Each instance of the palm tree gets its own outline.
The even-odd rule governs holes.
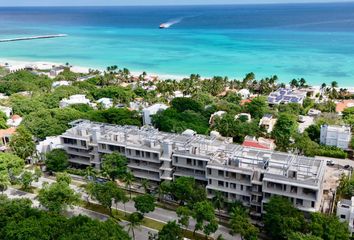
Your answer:
[[[144,190],[145,193],[148,193],[150,186],[150,184],[148,180],[146,179],[142,179],[141,182],[141,186]]]
[[[292,88],[296,88],[299,87],[299,83],[297,79],[293,79],[292,81],[291,79],[290,85]]]
[[[135,212],[131,214],[130,214],[128,218],[129,223],[128,226],[128,232],[132,232],[133,239],[135,240],[135,233],[134,229],[140,226],[142,222],[143,218],[143,217],[140,213],[136,212]]]
[[[212,198],[212,202],[214,206],[214,207],[218,209],[219,215],[220,217],[220,212],[223,207],[224,207],[225,199],[224,195],[219,191],[214,191],[214,197]]]
[[[85,172],[85,176],[84,176],[86,180],[93,181],[96,179],[97,175],[97,171],[91,166],[90,166],[86,168]]]
[[[131,171],[128,171],[125,176],[124,179],[125,184],[129,191],[130,199],[132,198],[131,195],[131,186],[134,180],[134,176]]]
[[[3,196],[4,192],[4,190],[5,192],[10,184],[9,178],[7,174],[1,173],[0,176],[0,190]]]
[[[338,82],[334,81],[332,81],[331,84],[331,98],[336,98],[338,94],[337,90],[335,89],[338,88]]]

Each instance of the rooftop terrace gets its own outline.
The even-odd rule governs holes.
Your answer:
[[[91,137],[94,132],[98,132],[97,137],[99,142],[108,142],[119,143],[131,147],[156,149],[162,151],[164,144],[171,144],[175,154],[180,154],[198,157],[206,160],[210,164],[225,167],[251,169],[249,170],[261,169],[266,173],[277,175],[286,176],[292,171],[297,171],[297,179],[302,180],[319,180],[323,175],[325,162],[318,159],[295,155],[293,154],[252,148],[244,147],[239,145],[227,143],[216,139],[216,138],[203,135],[187,135],[161,132],[152,127],[120,126],[101,123],[91,122],[87,120],[78,120],[71,123],[72,128],[66,131],[62,136],[72,136]]]

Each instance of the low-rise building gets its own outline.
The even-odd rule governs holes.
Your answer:
[[[336,214],[340,221],[349,223],[348,224],[348,228],[351,234],[353,235],[354,229],[354,196],[350,198],[352,199],[350,200],[344,199],[340,200],[337,204],[337,210]]]
[[[275,125],[277,121],[277,119],[272,116],[274,115],[270,114],[265,114],[261,119],[259,123],[259,126],[263,128],[268,132],[266,133],[270,133],[272,132]]]
[[[219,140],[214,137],[200,135],[190,132],[186,132],[182,134],[176,134],[161,132],[151,127],[121,126],[91,122],[86,120],[78,120],[71,123],[72,127],[60,136],[62,145],[68,154],[71,165],[80,167],[89,166],[100,168],[102,161],[102,155],[118,151],[128,159],[128,167],[137,179],[147,179],[158,183],[164,180],[171,180],[183,176],[192,177],[205,186],[208,197],[212,198],[215,191],[220,191],[229,202],[240,201],[249,208],[252,214],[259,215],[263,212],[264,206],[272,196],[282,196],[288,198],[298,209],[308,212],[320,211],[323,189],[323,181],[326,163],[318,159],[267,150],[245,147]]]
[[[346,149],[347,149],[351,140],[351,135],[352,137],[350,126],[345,126],[327,125],[323,125],[321,126],[320,139],[320,143],[329,146],[335,146],[339,148]]]
[[[23,119],[22,117],[16,114],[14,115],[12,115],[7,121],[7,125],[11,127],[18,127],[21,123]]]
[[[248,99],[250,96],[250,91],[247,89],[242,89],[238,91],[238,95],[239,93],[241,97],[243,99]]]
[[[143,115],[143,124],[146,125],[151,125],[152,123],[152,119],[151,117],[160,111],[166,110],[168,107],[167,105],[159,103],[158,103],[146,108],[145,107],[142,111]]]
[[[293,103],[303,104],[303,102],[306,97],[306,92],[290,89],[281,88],[276,91],[272,92],[268,97],[268,103],[272,105],[284,103],[282,104]]]
[[[339,102],[336,105],[336,112],[340,114],[347,108],[354,107],[354,100],[343,100]]]
[[[235,119],[234,117],[235,120],[242,119],[243,119],[247,122],[251,122],[252,119],[250,114],[248,113],[242,113],[235,115]]]
[[[65,68],[65,66],[53,66],[51,70],[50,71],[49,76],[53,77],[57,77],[60,73],[64,72]]]
[[[46,137],[46,139],[42,141],[39,142],[36,146],[36,150],[40,159],[43,160],[45,160],[45,156],[46,154],[54,149],[62,148],[61,141],[60,137],[56,136],[52,137]]]
[[[97,99],[97,103],[101,104],[103,108],[107,109],[113,107],[113,100],[110,98],[102,98],[98,100]]]
[[[61,81],[56,81],[52,83],[52,87],[54,88],[62,86],[69,86],[70,84],[70,82],[68,81],[63,80]]]
[[[216,117],[222,118],[222,116],[226,114],[226,111],[218,111],[212,114],[211,115],[209,119],[209,124],[212,125],[214,124],[215,118]]]
[[[11,107],[1,106],[0,107],[0,111],[4,113],[8,119],[9,118],[12,116],[13,111]]]
[[[320,110],[314,109],[309,109],[308,114],[308,116],[310,116],[314,117],[320,115],[322,112]]]
[[[73,95],[68,98],[66,98],[62,99],[59,103],[60,108],[64,108],[70,106],[70,105],[81,104],[87,104],[91,106],[92,105],[89,99],[87,99],[85,95],[77,94],[78,95]]]
[[[7,129],[0,129],[0,151],[6,151],[10,142],[11,138],[16,132],[16,128],[15,127],[11,127]]]
[[[264,138],[261,137],[257,139],[256,137],[248,136],[246,136],[243,143],[242,142],[242,146],[252,148],[262,149],[267,150],[274,150],[276,146],[275,143],[276,142],[272,139],[268,139]]]

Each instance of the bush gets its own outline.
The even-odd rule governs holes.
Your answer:
[[[315,151],[315,155],[320,156],[330,157],[335,158],[339,158],[343,159],[347,158],[347,153],[343,150],[339,148],[335,147],[324,146],[322,145]]]

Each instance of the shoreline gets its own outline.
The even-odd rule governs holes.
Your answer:
[[[4,66],[6,62],[7,63],[12,66],[16,68],[24,68],[27,66],[35,65],[39,70],[44,70],[51,69],[54,64],[56,66],[65,65],[65,63],[46,61],[25,60],[2,58],[0,57],[0,66]],[[184,76],[180,75],[164,74],[149,72],[147,72],[147,76],[152,78],[156,78],[160,80],[165,80],[170,79],[179,81],[185,78],[189,77],[189,75]],[[70,64],[72,72],[85,74],[89,73],[89,70],[98,70],[101,72],[107,71],[105,68],[89,67],[81,66]],[[133,77],[137,77],[145,71],[129,70]],[[341,88],[346,88],[350,92],[354,92],[354,86],[343,86],[339,85],[338,90]],[[322,87],[319,85],[311,85],[309,86],[316,89],[320,89]],[[200,75],[202,79],[205,78],[210,78],[212,77]],[[243,79],[243,77],[236,77],[236,79]],[[286,86],[290,84],[285,82]],[[327,87],[331,84],[327,83]],[[281,81],[278,83],[282,83]]]

